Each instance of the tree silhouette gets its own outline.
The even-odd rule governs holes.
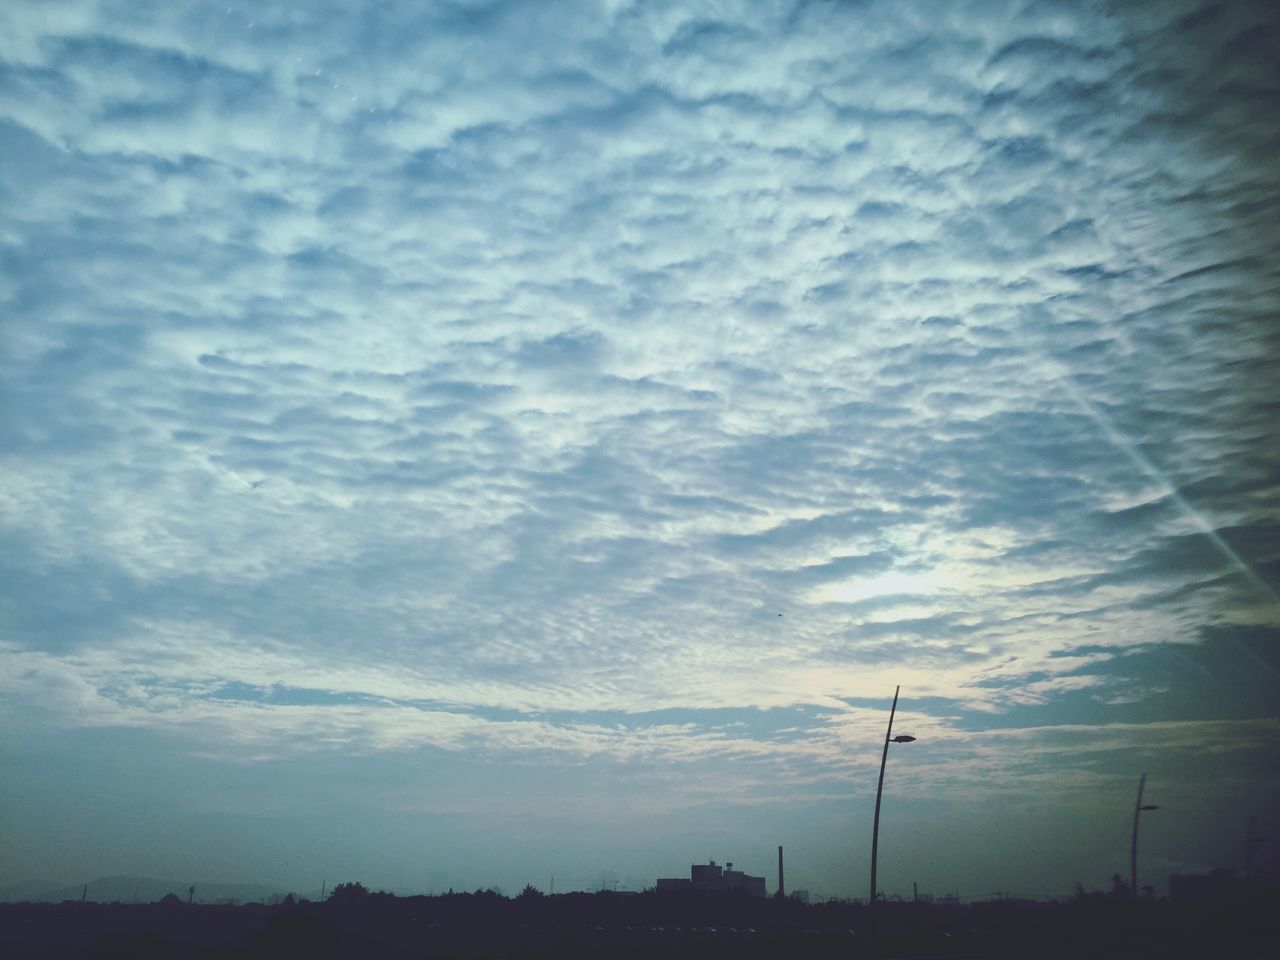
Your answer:
[[[368,889],[362,884],[358,882],[348,882],[337,884],[330,893],[329,900],[336,903],[351,903],[360,901],[369,895]]]
[[[1129,898],[1129,884],[1117,873],[1112,876],[1112,886],[1111,895],[1114,899],[1123,900]]]

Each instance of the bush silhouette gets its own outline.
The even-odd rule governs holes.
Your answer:
[[[329,900],[336,903],[354,903],[362,900],[369,895],[369,891],[363,884],[356,882],[347,882],[336,885],[330,893]]]

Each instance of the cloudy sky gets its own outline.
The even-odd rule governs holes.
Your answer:
[[[0,18],[0,884],[121,874],[278,884],[307,892],[343,879],[402,890],[650,884],[712,857],[772,878],[776,845],[787,845],[789,885],[865,897],[875,783],[889,702],[902,685],[896,730],[920,739],[890,752],[880,878],[885,891],[1065,893],[1125,873],[1137,777],[1149,773],[1141,882],[1241,862],[1249,816],[1280,837],[1280,363],[1280,166],[1280,17],[1265,3],[805,2],[801,0],[196,3],[129,0],[10,0]]]

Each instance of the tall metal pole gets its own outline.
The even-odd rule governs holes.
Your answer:
[[[1244,877],[1251,880],[1254,874],[1253,865],[1253,851],[1256,844],[1263,842],[1265,838],[1258,836],[1256,828],[1256,816],[1251,816],[1249,820],[1244,863]]]
[[[871,856],[870,885],[870,916],[873,935],[875,930],[875,911],[877,895],[877,879],[878,833],[884,775],[896,705],[901,685],[896,687],[883,749],[878,782],[873,823],[873,836]]]
[[[1134,812],[1131,845],[1131,896],[1135,901],[1138,897],[1137,878],[1137,858],[1138,838],[1140,815],[1143,808],[1142,803],[1146,776],[1145,771],[1140,778]]]

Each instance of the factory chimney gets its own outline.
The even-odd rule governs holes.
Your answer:
[[[778,847],[778,886],[777,899],[785,899],[784,865],[783,856],[783,848],[780,844]]]

